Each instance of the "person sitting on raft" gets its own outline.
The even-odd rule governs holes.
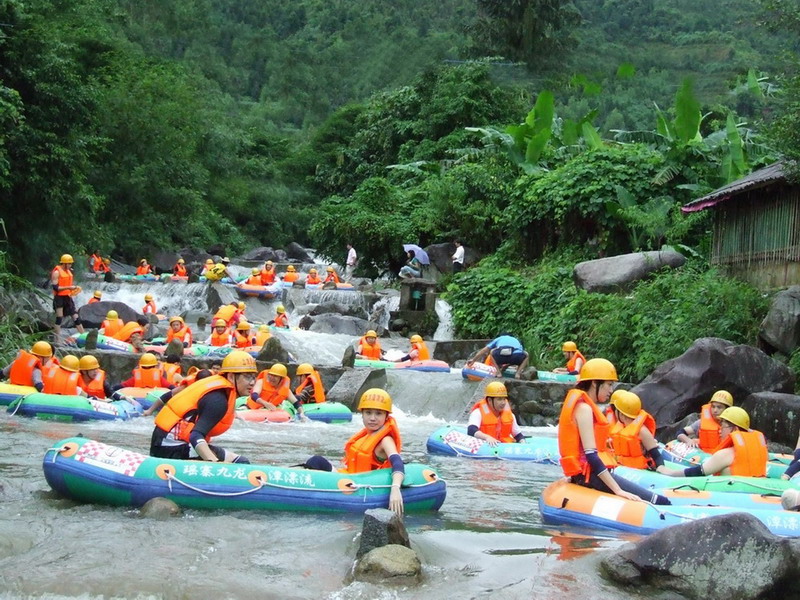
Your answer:
[[[467,434],[483,441],[494,447],[501,443],[523,443],[525,438],[508,403],[508,394],[506,386],[502,382],[492,381],[486,387],[483,399],[476,403],[472,408],[468,421]]]
[[[430,360],[430,352],[421,336],[416,334],[411,336],[409,340],[411,347],[408,353],[394,362]]]
[[[273,262],[271,260],[267,260],[264,265],[264,267],[260,270],[261,284],[265,286],[275,283],[276,279],[276,275]]]
[[[527,366],[529,359],[529,355],[524,349],[520,341],[508,333],[502,333],[473,355],[466,363],[466,368],[471,368],[476,361],[481,361],[487,356],[491,357],[491,361],[487,361],[490,365],[493,360],[493,364],[498,369],[498,377],[502,377],[506,367],[510,365],[517,365],[515,378],[519,379]]]
[[[359,340],[355,358],[359,358],[371,360],[381,360],[385,352],[381,347],[377,337],[377,333],[373,330],[368,330],[363,337]]]
[[[725,390],[719,390],[713,394],[709,403],[702,406],[699,420],[684,428],[683,432],[677,435],[677,440],[687,444],[692,447],[698,447],[705,452],[710,453],[714,451],[722,441],[720,427],[720,416],[725,409],[733,406],[734,402],[732,395]]]
[[[173,267],[173,276],[180,277],[188,277],[188,272],[185,266],[185,261],[183,258],[179,258],[175,265]]]
[[[256,334],[256,346],[260,348],[271,338],[271,333],[267,324],[260,325]]]
[[[565,367],[553,369],[553,372],[558,373],[564,373],[573,375],[577,375],[586,361],[585,357],[579,351],[574,341],[565,341],[562,346],[562,351],[567,362]]]
[[[251,275],[245,280],[245,284],[255,286],[262,286],[261,277],[261,271],[258,267],[251,269]]]
[[[323,279],[323,284],[331,283],[338,284],[340,283],[340,279],[335,269],[331,266],[326,267],[326,276],[324,280]]]
[[[106,378],[106,372],[100,368],[97,358],[91,355],[83,355],[79,361],[79,368],[80,376],[78,382],[79,387],[85,392],[87,396],[102,400],[109,401],[112,397],[118,399],[121,397],[115,394],[111,386]]]
[[[322,403],[326,401],[326,394],[320,374],[310,363],[302,363],[297,367],[295,379],[296,386],[294,391],[295,397],[303,403]]]
[[[211,444],[213,438],[226,432],[234,422],[236,397],[250,395],[257,370],[255,359],[246,352],[234,350],[225,357],[218,375],[213,375],[200,379],[166,400],[155,419],[155,426],[151,440],[150,455],[162,458],[250,464],[249,460],[228,450]]]
[[[101,301],[102,297],[102,292],[99,290],[95,290],[92,297],[87,301],[87,304],[91,304],[96,303]]]
[[[108,337],[112,337],[122,329],[125,325],[124,320],[120,318],[117,311],[112,309],[112,310],[107,311],[106,318],[102,323],[98,332]]]
[[[230,346],[233,345],[233,340],[229,330],[227,322],[223,318],[219,318],[214,321],[214,326],[209,338],[208,337],[203,344],[216,347]]]
[[[287,267],[286,273],[283,275],[282,279],[284,282],[288,282],[293,283],[299,279],[299,273],[297,273],[295,268],[292,264]]]
[[[709,457],[702,464],[679,470],[665,468],[661,473],[675,477],[689,477],[711,475],[726,475],[756,477],[767,477],[766,466],[768,459],[768,453],[765,439],[762,433],[756,430],[750,429],[750,419],[748,413],[740,407],[728,407],[719,416],[722,441]]]
[[[608,422],[597,403],[603,404],[608,401],[614,384],[618,379],[614,365],[606,359],[596,358],[587,361],[582,368],[576,386],[567,393],[559,418],[558,429],[558,443],[562,470],[572,483],[619,496],[631,500],[642,500],[661,505],[668,505],[672,503],[665,497],[651,492],[613,473],[616,461],[606,449],[609,436]]]
[[[79,369],[80,363],[78,357],[71,355],[66,355],[61,359],[60,364],[51,363],[43,372],[43,393],[48,394],[79,396],[87,396],[86,392],[80,388],[79,383],[80,378]]]
[[[138,266],[136,270],[136,275],[138,276],[145,275],[149,275],[153,274],[152,267],[147,261],[146,259],[141,259]]]
[[[611,396],[610,402],[613,406],[614,420],[610,427],[610,436],[616,460],[621,465],[633,468],[655,470],[662,473],[664,467],[664,461],[655,438],[656,423],[654,418],[642,408],[639,396],[629,391],[623,390],[616,390]]]
[[[133,370],[131,377],[112,388],[116,391],[124,387],[151,388],[156,388],[160,387],[170,389],[175,387],[165,376],[162,368],[160,368],[158,359],[155,354],[148,352],[142,355],[139,360],[138,367]]]
[[[252,335],[251,326],[247,321],[242,320],[238,324],[233,334],[233,346],[240,349],[255,345],[255,336]]]
[[[9,380],[10,384],[34,387],[38,392],[42,392],[44,387],[43,380],[43,371],[52,364],[57,364],[58,360],[54,362],[52,345],[45,341],[39,341],[34,343],[29,351],[20,349],[15,359],[8,365],[2,369],[2,377]]]
[[[357,410],[361,412],[364,428],[350,438],[345,445],[343,462],[344,468],[339,470],[348,473],[359,473],[382,469],[392,468],[389,508],[400,516],[403,512],[403,498],[400,490],[405,476],[404,462],[400,454],[402,445],[401,436],[396,422],[392,415],[392,399],[386,391],[379,388],[372,388],[364,392],[360,398]],[[322,456],[311,456],[302,466],[317,470],[332,471],[332,464]]]
[[[131,344],[136,352],[144,352],[144,347],[143,342],[146,328],[149,327],[149,322],[143,317],[139,317],[136,321],[128,322],[118,331],[111,337],[120,341],[126,342]]]
[[[174,316],[169,318],[169,327],[166,338],[166,344],[168,345],[172,340],[177,339],[183,346],[185,348],[191,347],[192,343],[192,332],[188,325],[186,325],[182,317],[178,316]]]
[[[302,402],[295,397],[291,390],[290,383],[286,366],[280,363],[276,363],[268,370],[260,371],[247,401],[247,407],[254,410],[258,409],[277,410],[284,401],[289,401],[297,411],[298,417],[302,420],[307,420],[302,409]]]
[[[147,292],[144,297],[145,304],[142,309],[142,313],[146,315],[147,314],[157,314],[157,307],[154,301],[153,295]]]
[[[283,305],[278,305],[276,308],[276,314],[274,319],[269,321],[267,325],[272,325],[277,328],[289,329],[289,325],[288,316]]]
[[[204,276],[207,274],[208,270],[212,268],[215,264],[212,258],[207,258],[201,270],[200,275],[200,276]]]
[[[231,281],[236,282],[236,279],[230,271],[228,267],[230,260],[228,257],[222,257],[219,263],[213,264],[208,268],[206,270],[204,275],[208,281],[219,281],[227,276]]]
[[[309,272],[305,282],[306,284],[317,285],[323,283],[322,279],[319,278],[317,269],[312,267]]]

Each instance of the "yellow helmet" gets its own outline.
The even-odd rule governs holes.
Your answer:
[[[119,318],[118,312],[114,310],[110,310],[107,312],[106,319],[109,320],[115,320]]]
[[[258,329],[258,331],[263,332],[269,331],[269,326],[265,324],[261,324]]]
[[[144,259],[141,259],[139,264],[142,265],[146,263],[147,261],[147,260],[143,258]]]
[[[77,356],[71,355],[67,355],[62,358],[60,362],[60,366],[64,369],[73,372],[77,372],[79,369],[80,362]]]
[[[240,310],[244,310],[246,309],[246,305],[245,302],[241,301],[239,301],[237,305],[237,308]]]
[[[173,316],[169,318],[169,322],[170,326],[173,322],[178,322],[184,325],[184,321],[182,317],[178,316]]]
[[[181,258],[176,262],[179,264],[185,264],[185,260],[182,258]]]
[[[579,381],[595,380],[606,381],[619,381],[615,367],[610,361],[600,358],[595,358],[587,361],[580,370]]]
[[[251,275],[254,276],[259,274],[260,273],[260,269],[256,267],[255,267],[251,269]]]
[[[364,338],[373,337],[377,338],[377,334],[375,330],[369,330],[365,333]]]
[[[309,270],[309,274],[317,274],[317,269],[313,268]]]
[[[725,405],[729,407],[733,407],[734,401],[732,395],[728,391],[724,390],[719,390],[715,392],[711,398],[710,402],[717,402]]]
[[[423,338],[419,335],[415,334],[410,337],[410,343],[421,343],[423,342]]]
[[[249,331],[251,327],[249,323],[246,321],[240,321],[237,326],[237,330],[240,331]]]
[[[149,302],[153,300],[153,298],[152,294],[147,293],[149,294],[145,294],[144,298],[145,302]]]
[[[368,409],[376,409],[391,412],[392,408],[392,400],[389,394],[385,390],[378,388],[372,388],[364,392],[360,399],[357,410],[362,411]]]
[[[276,312],[279,314],[282,314],[286,312],[285,309],[286,308],[282,305],[278,305],[276,308]]]
[[[158,365],[158,360],[155,354],[148,352],[140,356],[139,365],[141,367],[154,367]]]
[[[291,265],[290,265],[288,266],[287,267],[287,271],[290,272],[295,272],[295,267]]]
[[[205,261],[206,266],[207,265],[213,265],[214,263],[213,259],[209,258]]]
[[[488,383],[485,390],[485,396],[495,398],[507,398],[508,394],[507,389],[504,383],[497,381],[493,381]]]
[[[53,356],[53,350],[51,344],[45,341],[39,341],[34,343],[31,349],[31,353],[39,357],[44,358],[49,358]]]
[[[334,270],[332,266],[328,266],[326,269],[327,272],[333,272]]]
[[[298,366],[296,371],[296,375],[310,375],[313,371],[313,366],[309,363],[303,363]]]
[[[720,414],[719,419],[727,421],[743,429],[750,430],[750,418],[747,412],[740,407],[732,406],[727,408]]]
[[[567,341],[563,343],[562,347],[562,351],[567,352],[567,351],[572,352],[578,351],[577,345],[572,341]]]
[[[249,353],[239,350],[234,350],[225,356],[219,371],[220,374],[229,373],[256,373],[257,369],[255,360]]]
[[[63,264],[73,264],[74,262],[72,255],[66,253],[61,255],[60,260],[59,262]]]
[[[96,290],[93,295],[94,297],[99,299],[102,297],[102,293],[100,290]]]
[[[79,365],[79,370],[83,371],[86,370],[99,369],[100,367],[99,363],[96,357],[89,355],[85,355],[80,358]]]
[[[265,266],[266,265],[272,266],[273,264],[274,263],[270,260],[268,260],[265,262]]]
[[[611,397],[611,402],[620,413],[630,418],[636,418],[640,413],[642,408],[639,396],[629,391],[623,390],[616,390]]]
[[[286,366],[280,363],[276,363],[269,369],[268,374],[281,377],[286,377],[288,374]]]
[[[214,322],[214,326],[217,327],[221,327],[219,326],[226,327],[227,327],[227,322],[223,319],[219,318]]]

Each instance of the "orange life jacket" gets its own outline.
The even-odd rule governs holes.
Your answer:
[[[46,369],[43,373],[43,393],[49,394],[68,395],[79,395],[79,385],[80,373],[69,371],[54,364],[50,369]]]
[[[98,370],[98,374],[93,378],[87,382],[82,373],[78,382],[79,387],[85,391],[88,396],[97,397],[95,398],[105,399],[106,397],[104,386],[106,375],[105,371],[101,370]]]
[[[151,300],[146,303],[142,310],[143,315],[144,314],[156,314],[157,312],[157,308],[155,302]]]
[[[578,351],[574,351],[572,356],[569,360],[566,365],[566,370],[570,373],[574,373],[577,371],[576,366],[577,360],[581,359],[585,365],[586,360],[584,356]]]
[[[655,434],[656,424],[654,418],[642,409],[639,414],[630,424],[624,425],[620,422],[611,426],[610,432],[615,458],[619,464],[632,468],[647,469],[653,466],[652,459],[645,454],[639,435],[643,426],[647,428],[651,433]]]
[[[234,332],[235,340],[235,347],[240,348],[244,348],[253,345],[254,339],[249,335],[245,335],[241,332],[237,331]]]
[[[174,385],[178,384],[177,378],[181,376],[181,365],[178,363],[162,363],[161,368],[163,369],[164,377],[170,384]]]
[[[367,358],[373,360],[381,360],[381,348],[380,343],[376,338],[375,344],[371,345],[366,342],[366,338],[362,337],[359,341],[359,349],[358,353]]]
[[[184,325],[181,329],[176,332],[170,327],[167,333],[166,342],[168,344],[174,339],[178,340],[182,343],[188,341],[188,345],[191,346],[192,344],[192,334],[191,330],[188,325]]]
[[[43,372],[43,366],[40,357],[37,356],[25,350],[20,349],[17,358],[12,362],[9,374],[9,380],[11,384],[29,386],[34,386],[33,373],[36,368]]]
[[[227,329],[221,334],[217,333],[216,327],[211,334],[210,341],[210,345],[215,347],[228,346],[231,342],[231,338],[230,334]]]
[[[711,408],[710,403],[702,406],[701,410],[700,427],[698,435],[699,443],[699,447],[704,451],[710,453],[719,446],[721,441],[720,430],[720,423],[714,419],[711,413]]]
[[[768,453],[765,439],[762,433],[756,430],[748,431],[734,431],[714,449],[714,452],[726,448],[734,447],[734,460],[729,469],[732,476],[766,477],[766,464],[768,460]]]
[[[270,403],[277,407],[288,398],[291,391],[289,377],[283,377],[280,384],[276,387],[271,384],[267,377],[268,371],[265,370],[258,374],[257,380],[262,380],[262,388],[260,394],[261,399]],[[261,405],[248,397],[247,404],[249,408],[254,409],[265,408]]]
[[[103,262],[101,257],[95,254],[92,254],[89,258],[89,264],[93,272],[99,270],[97,269],[98,263],[102,264]]]
[[[616,463],[612,455],[606,451],[609,434],[609,426],[604,414],[585,392],[577,388],[573,388],[567,394],[559,417],[558,436],[559,453],[561,457],[560,461],[564,474],[569,477],[581,474],[588,478],[590,474],[590,468],[586,459],[577,424],[573,420],[574,412],[580,402],[586,402],[593,411],[594,433],[598,453],[604,464],[610,468],[616,467]]]
[[[424,341],[419,343],[412,343],[411,350],[417,350],[418,354],[415,360],[430,360],[430,353]]]
[[[100,299],[96,298],[97,297],[93,297],[88,300],[87,304],[91,304],[93,303],[100,302]]]
[[[158,367],[144,368],[138,367],[132,371],[134,379],[134,387],[147,388],[154,388],[161,387],[161,381],[163,374],[162,369]]]
[[[222,319],[230,326],[234,319],[234,317],[237,311],[237,307],[229,304],[223,306],[215,313],[213,317],[212,322],[214,322],[218,319]]]
[[[245,282],[246,284],[256,286],[261,286],[264,284],[262,284],[260,275],[251,275]]]
[[[58,265],[52,270],[58,272],[58,279],[57,284],[59,288],[66,288],[73,285],[74,278],[73,274],[69,269],[60,267],[62,265]],[[71,290],[67,289],[60,289],[54,294],[57,296],[71,296]]]
[[[146,275],[151,274],[152,270],[150,265],[147,265],[143,266],[138,266],[136,270],[136,275]]]
[[[173,269],[174,276],[178,276],[183,277],[187,276],[187,270],[185,266],[181,264],[176,264]]]
[[[283,281],[288,282],[293,282],[298,280],[299,278],[299,273],[295,272],[286,272],[283,278]]]
[[[274,268],[268,269],[262,269],[260,273],[260,285],[267,285],[271,284],[275,282],[276,276]]]
[[[112,320],[105,319],[102,324],[103,334],[107,337],[113,337],[117,333],[125,326],[125,322],[120,318]]]
[[[321,284],[322,282],[318,275],[314,274],[315,275],[308,275],[306,279],[306,283],[309,284]]]
[[[609,405],[605,408],[604,413],[610,428],[610,432],[613,429],[615,425],[621,425],[617,420],[614,407]]]
[[[288,317],[287,313],[276,314],[274,321],[274,326],[278,328],[289,328]]]
[[[319,374],[317,370],[313,370],[295,390],[295,395],[300,394],[308,385],[313,385],[313,396],[316,403],[321,403],[326,401],[326,397],[324,387]]]
[[[194,421],[199,401],[208,393],[218,390],[228,390],[228,404],[226,414],[209,432],[205,439],[209,442],[212,437],[220,435],[229,429],[234,420],[236,393],[235,386],[224,377],[217,375],[205,378],[193,383],[170,399],[155,417],[155,425],[162,430],[168,432],[172,431],[175,437],[188,443],[190,434],[194,426]]]
[[[138,323],[133,321],[127,323],[118,331],[111,336],[115,339],[125,342],[129,341],[133,334],[138,333],[143,334],[144,330]]]
[[[110,267],[101,259],[95,263],[94,268],[93,268],[95,272],[100,273],[106,273],[111,271]]]
[[[327,283],[332,281],[338,284],[340,281],[338,274],[334,271],[332,272],[328,272],[326,278],[324,279],[324,283]]]
[[[256,335],[256,345],[260,347],[268,340],[271,338],[271,334],[268,330],[264,331],[259,330]]]
[[[512,428],[514,421],[513,413],[507,402],[500,415],[496,415],[488,404],[487,400],[484,398],[472,407],[472,411],[476,410],[480,410],[481,414],[481,424],[479,430],[503,443],[512,443],[516,441],[512,434]]]
[[[365,428],[354,435],[347,441],[344,450],[344,459],[345,467],[344,472],[353,473],[365,472],[378,469],[389,468],[390,464],[388,458],[380,461],[375,455],[375,450],[380,442],[387,436],[391,436],[396,443],[398,454],[401,450],[401,438],[399,430],[393,417],[388,415],[385,424],[375,432],[370,432]]]

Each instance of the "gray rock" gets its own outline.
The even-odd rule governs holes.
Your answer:
[[[135,321],[143,315],[127,305],[121,302],[113,301],[100,301],[100,302],[89,304],[85,304],[78,309],[79,316],[86,328],[100,328],[109,310],[115,310],[123,321],[128,322]]]
[[[182,512],[181,508],[173,501],[162,497],[157,497],[151,499],[144,504],[140,510],[140,517],[151,518],[159,520],[165,520],[172,517],[180,516]]]
[[[444,243],[432,244],[423,249],[428,255],[432,265],[442,274],[452,273],[452,257],[456,249],[455,244],[451,242]],[[473,265],[480,261],[481,255],[473,249],[465,245],[464,247],[465,253],[465,268]]]
[[[431,357],[436,360],[442,360],[452,365],[460,360],[464,361],[470,357],[476,352],[487,344],[492,340],[484,339],[471,339],[463,340],[438,341]]]
[[[751,420],[751,427],[760,431],[772,442],[776,442],[790,447],[794,449],[800,428],[800,396],[789,394],[770,392],[762,392],[748,395],[739,405],[748,412]]]
[[[322,303],[307,306],[311,307],[306,311],[311,316],[316,316],[324,314],[337,314],[355,317],[366,320],[369,316],[364,306],[357,304],[343,304],[335,302],[320,302]]]
[[[280,249],[276,249],[275,252],[276,260],[275,258],[274,262],[284,262],[284,263],[288,261],[288,257],[286,252],[284,250]]]
[[[263,262],[270,260],[274,262],[278,259],[272,247],[258,247],[249,251],[240,257],[240,260],[250,262],[256,261]]]
[[[667,425],[658,431],[658,439],[666,443],[667,442],[676,439],[678,434],[682,432],[684,428],[691,425],[700,418],[699,413],[691,413],[674,424]]]
[[[207,305],[211,314],[213,314],[223,306],[239,300],[237,295],[232,286],[228,286],[215,282],[208,285],[206,300]]]
[[[361,557],[373,549],[391,544],[397,544],[410,548],[410,540],[402,519],[394,512],[387,509],[379,508],[365,511],[359,547],[357,553],[357,557]]]
[[[163,273],[172,273],[174,265],[175,265],[178,259],[182,258],[181,254],[174,252],[165,252],[161,251],[155,253],[150,261],[149,261],[156,273],[160,274]]]
[[[657,251],[633,253],[583,262],[579,263],[574,267],[573,276],[576,286],[589,292],[606,293],[614,293],[630,289],[634,283],[646,277],[651,273],[665,267],[677,268],[685,264],[685,257],[674,250]]]
[[[228,256],[228,253],[225,245],[221,244],[215,244],[207,248],[207,252],[213,256],[223,257]]]
[[[0,317],[6,317],[17,327],[23,331],[33,333],[37,333],[51,330],[54,324],[55,316],[52,306],[52,297],[46,296],[44,292],[32,288],[16,290],[10,290],[0,287]]]
[[[703,519],[672,527],[654,533],[633,545],[628,545],[604,558],[601,564],[605,575],[616,582],[631,586],[648,586],[654,590],[671,590],[691,599],[716,600],[791,598],[800,592],[798,581],[797,552],[798,544],[796,540],[778,538],[753,516],[746,513],[734,513]]]
[[[342,360],[342,366],[345,367],[353,368],[356,356],[356,352],[354,347],[352,345],[348,345],[345,350]]]
[[[421,577],[422,564],[419,558],[413,550],[401,545],[387,545],[372,550],[366,554],[357,562],[354,572],[354,579],[381,584],[405,585],[418,583]]]
[[[304,315],[298,323],[298,328],[305,330],[309,330],[315,321],[308,315]],[[348,366],[353,366],[352,364]],[[347,366],[349,365],[344,365]]]
[[[304,247],[295,242],[290,242],[285,248],[285,253],[288,258],[303,262],[309,263],[313,262],[313,260]]]
[[[272,336],[265,342],[260,351],[257,358],[258,361],[269,362],[279,362],[285,364],[290,363],[290,355],[283,347],[280,341],[276,336]]]
[[[685,353],[658,366],[655,371],[631,390],[642,399],[643,408],[653,415],[661,429],[700,409],[718,389],[725,389],[732,394],[736,403],[740,403],[745,397],[753,393],[766,391],[788,393],[793,392],[795,376],[791,369],[752,346],[735,344],[718,338],[700,338]]]
[[[361,336],[368,330],[372,328],[372,324],[367,320],[349,316],[328,313],[316,316],[309,330],[314,332],[337,334],[345,334],[357,337]]]
[[[776,294],[768,312],[761,324],[759,335],[760,341],[770,349],[773,349],[790,356],[800,345],[800,286],[793,286]]]
[[[339,402],[351,408],[351,410],[356,410],[357,403],[364,391],[371,388],[385,388],[387,379],[386,374],[384,369],[378,369],[359,368],[355,369],[346,369],[334,386],[330,389],[327,395],[327,401]]]

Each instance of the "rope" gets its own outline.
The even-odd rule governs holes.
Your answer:
[[[212,496],[228,497],[246,495],[257,491],[265,486],[265,482],[259,481],[260,485],[256,487],[238,492],[214,492],[202,489],[183,481],[172,475],[167,474],[168,482],[168,486],[171,493],[173,491],[172,484],[172,480],[182,485],[187,488],[200,493]]]
[[[16,415],[16,414],[21,406],[28,397],[34,393],[30,393],[20,397],[17,401],[17,403],[13,410],[10,414],[13,416]]]
[[[60,447],[52,447],[46,450],[46,454],[52,451],[54,452],[53,458],[51,462],[54,464],[58,456],[58,454],[67,448],[66,446],[62,446]]]

